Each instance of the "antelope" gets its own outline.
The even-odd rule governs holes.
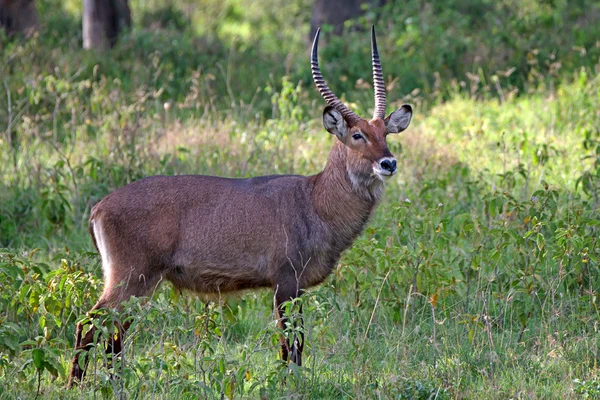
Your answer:
[[[105,284],[103,293],[92,311],[104,308],[115,308],[133,296],[145,296],[164,280],[171,281],[175,288],[205,294],[218,294],[266,287],[273,288],[279,327],[286,328],[283,304],[300,296],[304,290],[321,283],[330,275],[341,255],[363,230],[382,195],[384,181],[397,173],[397,163],[386,143],[386,135],[406,130],[412,117],[412,106],[405,104],[386,117],[386,94],[374,28],[371,32],[372,66],[375,104],[373,118],[369,120],[361,118],[340,101],[328,86],[321,73],[318,60],[319,28],[316,32],[312,46],[311,67],[314,83],[327,105],[323,112],[323,123],[326,130],[337,138],[322,172],[312,176],[276,175],[237,179],[200,175],[152,176],[131,183],[108,195],[93,207],[89,221],[90,234],[101,258]],[[91,348],[94,337],[93,327],[83,336],[84,323],[79,322],[76,331],[76,341],[69,386],[82,379],[85,373],[86,361],[78,358]],[[301,330],[290,343],[282,337],[280,354],[283,360],[301,365],[304,340]],[[119,326],[119,333],[106,345],[106,351],[119,355],[126,326]]]

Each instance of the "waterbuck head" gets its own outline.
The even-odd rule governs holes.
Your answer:
[[[386,138],[388,134],[401,132],[407,128],[410,122],[412,114],[412,107],[406,103],[386,117],[386,97],[385,88],[377,46],[374,25],[372,31],[372,63],[375,104],[373,118],[369,120],[361,118],[340,101],[328,86],[321,73],[318,62],[318,44],[320,29],[317,29],[312,48],[311,68],[314,81],[320,93],[328,104],[323,113],[323,120],[324,126],[328,132],[336,136],[345,146],[347,152],[346,167],[348,173],[355,185],[368,185],[374,181],[381,181],[394,175],[397,169],[396,160],[388,148]]]

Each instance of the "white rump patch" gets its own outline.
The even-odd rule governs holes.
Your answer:
[[[111,265],[111,261],[107,245],[106,239],[103,233],[101,222],[96,220],[92,220],[91,222],[96,242],[101,258],[103,272],[105,281],[107,281],[110,279]]]

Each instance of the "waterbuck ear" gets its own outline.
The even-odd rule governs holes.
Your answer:
[[[393,133],[399,133],[405,130],[408,126],[411,120],[412,114],[412,108],[409,104],[404,104],[397,110],[393,112],[384,120],[386,127],[386,134]]]
[[[324,110],[323,115],[323,123],[326,130],[330,133],[336,136],[339,140],[343,142],[347,134],[349,128],[347,123],[340,112],[331,106],[327,106]]]

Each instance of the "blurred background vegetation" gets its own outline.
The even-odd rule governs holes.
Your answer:
[[[106,396],[161,397],[466,398],[592,398],[600,396],[598,329],[600,162],[600,3],[590,0],[300,1],[202,0],[104,0],[105,7],[129,5],[118,36],[84,50],[84,0],[0,0],[0,213],[0,398]],[[415,105],[414,123],[402,136],[389,138],[390,148],[399,159],[400,174],[387,185],[386,196],[368,228],[328,281],[305,296],[308,363],[300,371],[275,362],[277,334],[269,292],[253,293],[222,303],[179,297],[167,284],[148,302],[133,301],[127,308],[135,317],[122,362],[112,370],[121,381],[102,368],[102,353],[96,353],[99,369],[83,391],[64,391],[73,342],[75,322],[94,304],[102,288],[100,264],[86,230],[90,208],[107,193],[146,175],[196,173],[238,177],[277,173],[315,174],[323,167],[332,141],[319,120],[324,103],[311,83],[308,52],[315,26],[322,26],[320,57],[323,73],[332,89],[361,116],[371,115],[373,105],[368,28],[375,23],[391,111],[404,101]]]

